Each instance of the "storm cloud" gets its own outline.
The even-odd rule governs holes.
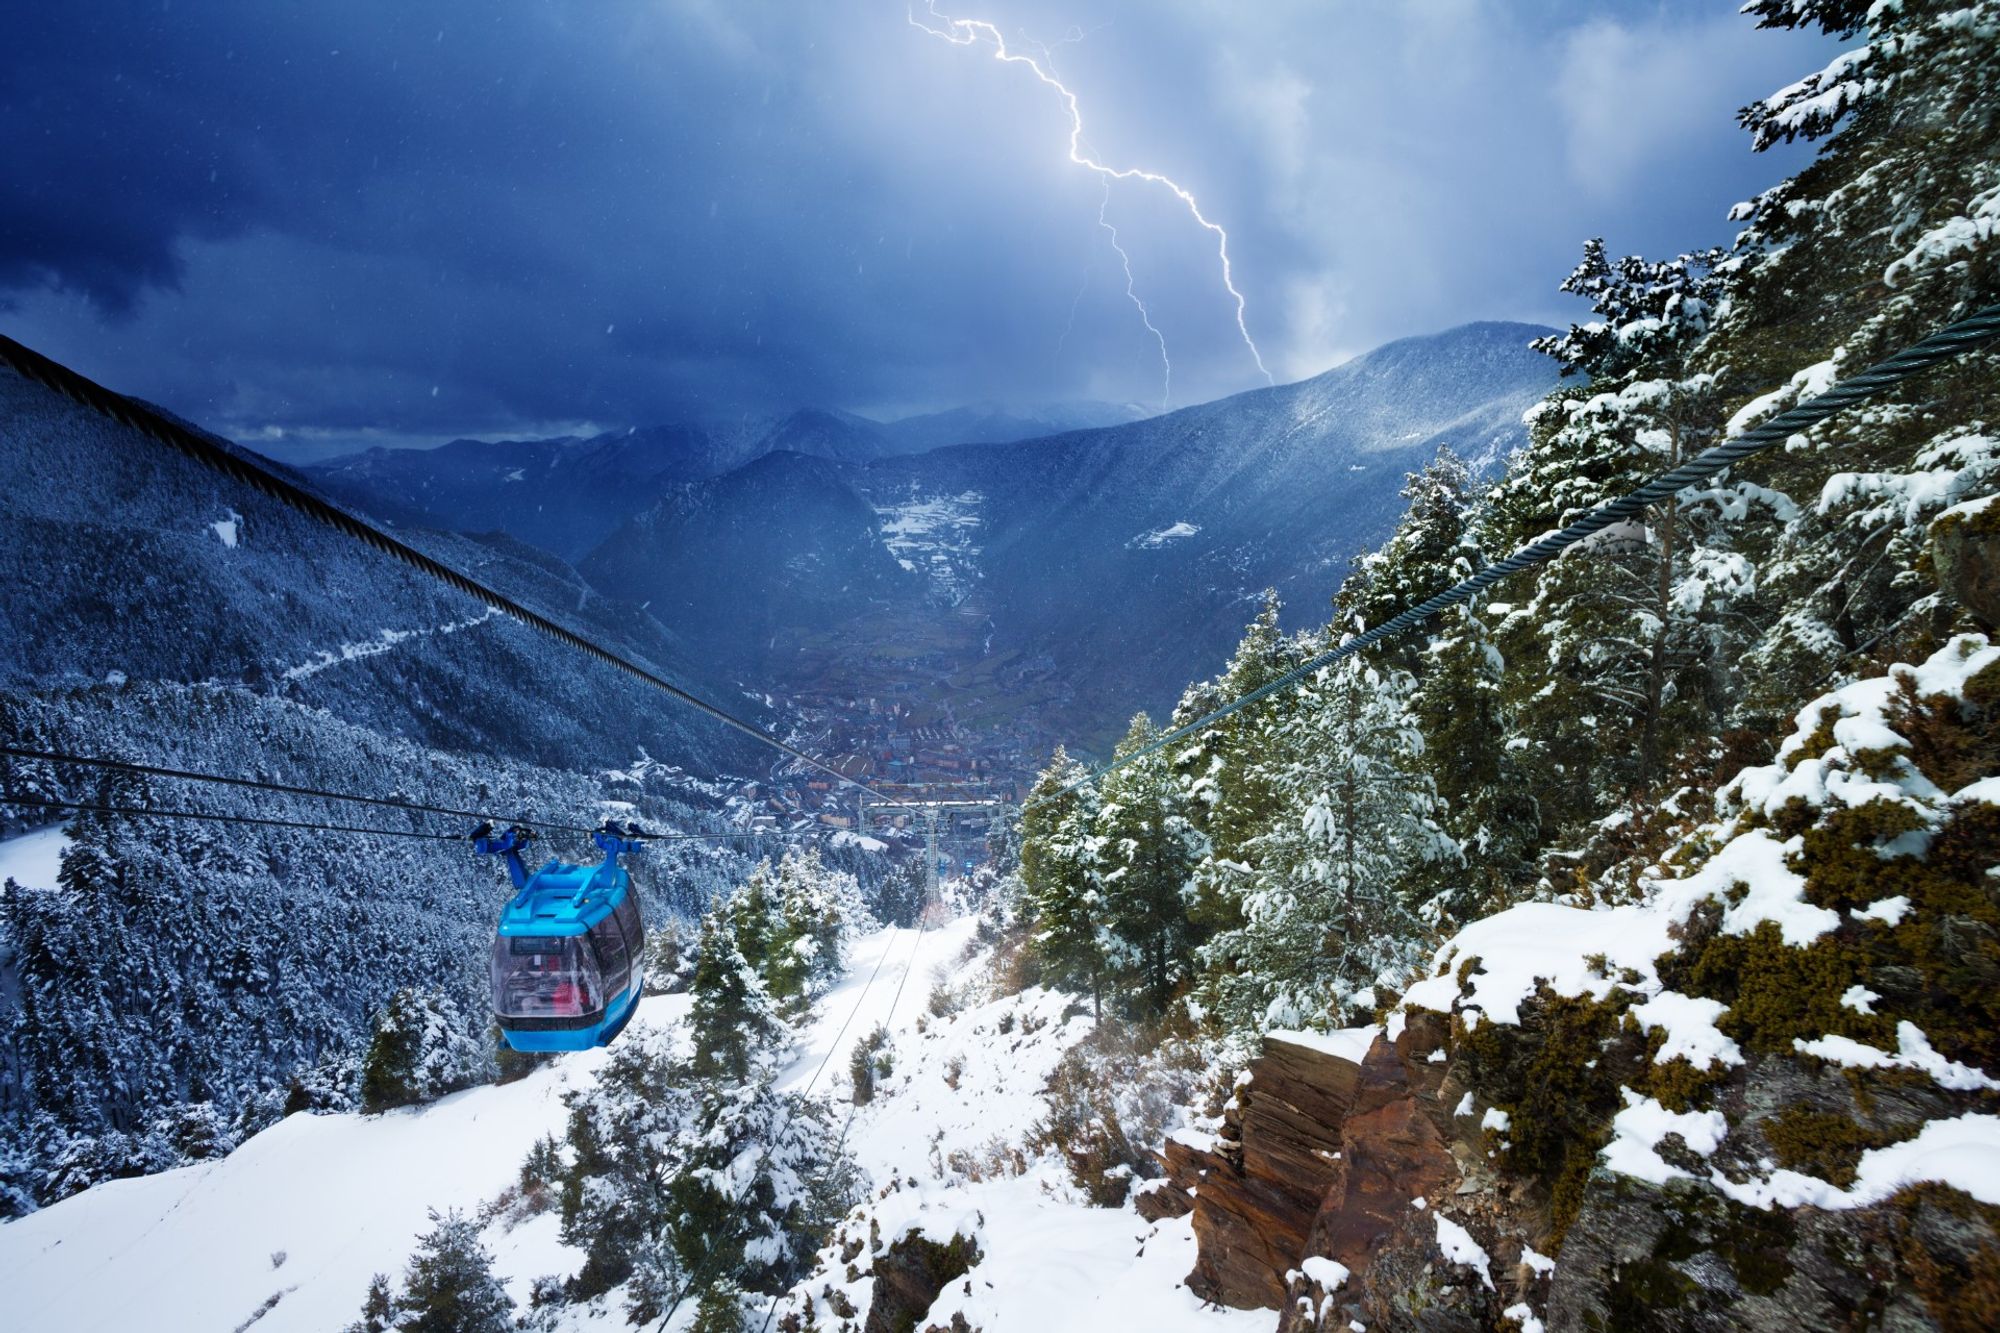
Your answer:
[[[1069,162],[1063,103],[1027,70],[921,32],[901,3],[429,3],[351,0],[339,5],[155,2],[24,8],[0,56],[10,161],[0,177],[0,329],[111,383],[246,439],[342,445],[568,429],[813,404],[886,414],[973,401],[1162,400],[1163,370],[1098,215],[1105,208],[1172,359],[1176,405],[1260,385],[1207,236],[1165,190],[1102,180]],[[1250,331],[1278,379],[1301,378],[1388,339],[1483,317],[1562,321],[1577,314],[1554,290],[1586,236],[1604,234],[1615,250],[1659,252],[1727,239],[1726,208],[1796,168],[1806,150],[1754,157],[1733,110],[1824,61],[1823,40],[1757,31],[1726,4],[1424,3],[1010,2],[941,11],[990,20],[1076,90],[1097,157],[1172,175],[1227,232]]]

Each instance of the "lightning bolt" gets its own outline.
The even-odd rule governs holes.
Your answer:
[[[1245,298],[1234,283],[1226,230],[1205,215],[1192,191],[1164,175],[1137,167],[1114,167],[1098,159],[1084,147],[1084,125],[1078,98],[1043,61],[1012,49],[997,26],[981,20],[955,18],[938,13],[936,0],[926,0],[929,17],[946,26],[939,28],[917,18],[913,6],[908,11],[908,24],[928,34],[959,46],[975,46],[990,40],[996,61],[1026,66],[1040,82],[1054,90],[1062,100],[1070,122],[1068,160],[1105,178],[1107,191],[1111,181],[1140,181],[1170,191],[1185,207],[1196,223],[1216,237],[1223,284],[1235,304],[1235,318],[1240,336],[1267,383],[1275,383],[1247,327]],[[1159,338],[1159,333],[1147,317],[1147,327]],[[1130,262],[1126,266],[1130,294]]]
[[[1060,369],[1062,353],[1068,337],[1073,330],[1075,316],[1089,285],[1094,254],[1088,254],[1078,288],[1073,298],[1064,327],[1056,345],[1056,361]]]
[[[1151,321],[1149,311],[1137,293],[1128,254],[1119,242],[1117,230],[1108,220],[1107,211],[1110,198],[1110,179],[1104,181],[1104,189],[1099,212],[1099,224],[1109,235],[1111,245],[1120,258],[1126,281],[1126,294],[1137,309],[1147,330],[1151,333],[1158,345],[1163,364],[1164,376],[1161,412],[1167,411],[1171,389],[1171,364],[1166,343],[1162,333]]]

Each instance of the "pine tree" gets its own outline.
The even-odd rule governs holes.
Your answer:
[[[1425,671],[1410,699],[1410,710],[1424,741],[1417,767],[1437,796],[1437,820],[1462,853],[1463,864],[1442,857],[1418,867],[1418,878],[1427,878],[1442,920],[1462,924],[1510,904],[1517,890],[1532,880],[1533,856],[1541,835],[1541,808],[1534,789],[1518,761],[1514,721],[1505,703],[1505,663],[1480,610],[1460,606],[1442,615],[1424,655]]]
[[[651,1303],[672,1303],[684,1278],[671,1232],[678,1214],[670,1182],[684,1166],[698,1123],[698,1107],[687,1076],[664,1045],[630,1036],[614,1047],[593,1088],[566,1095],[571,1164],[552,1173],[560,1183],[562,1239],[584,1253],[584,1264],[568,1286],[572,1299],[587,1300],[641,1275],[641,1318],[658,1317]]]
[[[1456,848],[1435,822],[1435,799],[1420,769],[1423,740],[1404,704],[1407,678],[1384,677],[1368,665],[1351,659],[1321,672],[1268,729],[1264,740],[1268,779],[1281,796],[1282,810],[1266,830],[1248,841],[1240,881],[1246,924],[1204,946],[1203,959],[1212,971],[1204,987],[1205,1005],[1227,1026],[1254,1030],[1273,1024],[1334,1023],[1371,1009],[1364,993],[1382,982],[1397,987],[1422,956],[1432,927],[1408,877],[1412,868],[1455,858]]]
[[[847,880],[848,911],[863,911],[852,877],[826,870],[814,849],[788,851],[779,865],[775,881],[776,913],[769,942],[765,974],[771,998],[791,1011],[802,1011],[841,971],[841,942],[846,923],[838,880]]]
[[[398,1310],[388,1275],[378,1273],[372,1279],[365,1295],[360,1320],[348,1326],[346,1333],[387,1333],[394,1328]]]
[[[1468,533],[1472,483],[1469,468],[1447,447],[1442,446],[1421,471],[1407,474],[1401,496],[1408,504],[1392,536],[1381,548],[1358,559],[1335,597],[1337,620],[1354,633],[1373,628],[1457,583],[1477,566],[1478,549]],[[1422,661],[1416,640],[1404,639],[1377,649],[1372,660],[1391,663],[1406,671],[1421,671]]]
[[[1186,812],[1182,790],[1165,751],[1145,752],[1159,736],[1149,717],[1137,714],[1113,759],[1135,761],[1108,774],[1101,782],[1101,804],[1095,820],[1106,961],[1126,1009],[1146,1017],[1161,1014],[1187,977],[1196,935],[1188,913],[1194,894],[1194,874],[1208,847]]]
[[[1726,479],[1671,497],[1638,519],[1611,528],[1532,575],[1525,616],[1503,624],[1496,641],[1509,663],[1537,665],[1512,675],[1508,701],[1531,744],[1520,760],[1540,799],[1545,835],[1592,821],[1631,797],[1652,792],[1684,745],[1716,730],[1747,625],[1740,605],[1755,592],[1755,565],[1740,552],[1739,528],[1751,515],[1789,516],[1791,502],[1758,486]],[[1720,387],[1712,374],[1694,369],[1692,360],[1725,303],[1732,270],[1711,250],[1655,264],[1632,256],[1611,264],[1597,240],[1563,289],[1589,297],[1601,318],[1536,342],[1565,368],[1592,376],[1591,388],[1556,394],[1530,414],[1530,441],[1491,495],[1478,536],[1488,551],[1525,544],[1713,444],[1722,429]],[[1631,746],[1602,746],[1606,726],[1633,736]]]
[[[1089,772],[1059,746],[1031,792],[1022,817],[1021,914],[1031,931],[1030,947],[1041,964],[1044,980],[1052,986],[1088,990],[1100,1011],[1104,976],[1103,899],[1098,883],[1096,821],[1098,806],[1096,789],[1084,780]]]
[[[743,1081],[784,1030],[761,978],[738,949],[740,911],[732,910],[728,922],[714,910],[703,921],[697,962],[690,987],[692,998],[689,1021],[694,1047],[691,1069],[699,1076]]]
[[[1196,870],[1189,918],[1196,932],[1205,936],[1240,926],[1239,902],[1225,884],[1246,840],[1266,824],[1278,804],[1256,761],[1257,736],[1283,701],[1266,699],[1229,715],[1173,747],[1173,764],[1182,787],[1187,815],[1206,839],[1209,850]],[[1170,722],[1176,728],[1273,681],[1304,659],[1315,646],[1310,638],[1287,638],[1279,626],[1281,606],[1275,591],[1267,590],[1257,618],[1249,624],[1223,675],[1187,689]]]
[[[513,1302],[491,1270],[492,1258],[481,1243],[478,1225],[455,1211],[442,1214],[431,1212],[432,1231],[421,1238],[404,1279],[404,1292],[396,1303],[398,1333],[510,1333]]]
[[[1740,291],[1702,352],[1706,366],[1728,369],[1755,398],[1737,414],[1752,425],[1961,315],[2000,300],[2000,55],[1993,40],[2000,2],[1863,4],[1856,0],[1757,0],[1747,8],[1764,26],[1817,28],[1850,42],[1828,65],[1741,111],[1757,149],[1798,139],[1822,141],[1819,154],[1807,168],[1738,207]],[[1798,518],[1770,535],[1759,554],[1759,593],[1775,614],[1760,617],[1759,638],[1743,656],[1746,677],[1731,721],[1750,735],[1776,735],[1797,703],[1855,667],[1862,651],[1901,644],[1911,653],[1949,625],[1928,572],[1931,521],[1946,507],[1989,493],[2000,475],[2000,448],[1989,425],[2000,415],[2000,350],[1988,346],[1878,395],[1865,411],[1834,417],[1745,468],[1760,482],[1797,500]]]
[[[775,912],[774,874],[770,862],[766,860],[760,862],[728,900],[728,916],[736,948],[747,964],[761,972],[769,959]]]
[[[743,1307],[744,1299],[741,1287],[732,1279],[725,1277],[713,1282],[703,1289],[698,1300],[693,1321],[689,1326],[689,1333],[743,1333],[747,1326]]]
[[[484,1054],[465,1033],[465,1024],[449,997],[440,992],[405,988],[394,993],[376,1022],[375,1032],[362,1065],[361,1089],[363,1110],[373,1112],[424,1102],[473,1084],[484,1073]]]

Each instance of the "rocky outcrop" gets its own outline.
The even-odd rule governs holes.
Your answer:
[[[947,1285],[963,1278],[982,1256],[976,1242],[962,1235],[954,1235],[948,1243],[941,1243],[913,1228],[874,1258],[872,1272],[875,1281],[862,1333],[903,1333],[917,1328]],[[923,1333],[966,1333],[967,1326],[962,1317],[954,1316],[951,1327],[927,1327]]]
[[[1454,1191],[1466,1174],[1455,1154],[1441,1094],[1452,1090],[1445,1065],[1429,1057],[1443,1043],[1442,1021],[1427,1021],[1401,1033],[1395,1043],[1378,1036],[1358,1063],[1309,1038],[1267,1037],[1214,1138],[1186,1135],[1169,1142],[1163,1157],[1167,1179],[1141,1197],[1141,1209],[1152,1217],[1175,1215],[1190,1203],[1200,1250],[1188,1288],[1204,1299],[1236,1307],[1282,1310],[1282,1329],[1310,1329],[1353,1304],[1351,1292],[1326,1288],[1331,1277],[1361,1282],[1390,1247],[1422,1255],[1422,1265],[1436,1272],[1440,1257],[1427,1202]],[[1349,1313],[1324,1326],[1345,1327]],[[1432,1286],[1463,1285],[1450,1276]]]
[[[1149,1193],[1154,1199],[1179,1191],[1191,1200],[1200,1257],[1187,1286],[1202,1299],[1239,1308],[1277,1308],[1286,1297],[1286,1274],[1303,1255],[1307,1234],[1338,1168],[1342,1128],[1361,1082],[1361,1066],[1313,1045],[1269,1036],[1225,1115],[1223,1132],[1215,1137],[1183,1135],[1169,1142],[1163,1157],[1168,1184]]]
[[[2000,505],[1992,497],[1949,509],[1932,522],[1929,530],[1933,571],[1940,590],[1990,626],[2000,625]]]
[[[1189,1135],[1170,1141],[1163,1156],[1167,1178],[1140,1195],[1139,1206],[1151,1218],[1192,1210],[1200,1253],[1188,1287],[1202,1298],[1241,1308],[1275,1309],[1281,1333],[1345,1330],[1356,1320],[1371,1329],[1458,1333],[1504,1326],[1503,1310],[1530,1295],[1546,1295],[1546,1266],[1529,1247],[1536,1219],[1546,1215],[1546,1201],[1503,1186],[1490,1162],[1488,1136],[1477,1114],[1460,1114],[1468,1094],[1445,1055],[1450,1028],[1442,1014],[1415,1013],[1394,1041],[1378,1035],[1358,1063],[1308,1039],[1267,1038],[1215,1137]]]

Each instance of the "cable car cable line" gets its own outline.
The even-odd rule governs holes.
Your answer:
[[[588,827],[527,818],[499,819],[486,813],[380,797],[150,765],[98,756],[85,756],[0,745],[0,757],[93,767],[314,798],[359,803],[391,809],[520,826],[547,831],[594,835],[603,825]],[[688,833],[641,831],[636,836],[649,842],[723,840],[770,837],[777,838],[810,836],[836,830],[812,828],[801,830],[779,830]],[[0,805],[11,799],[0,795]]]
[[[1786,439],[1895,384],[2000,337],[2000,305],[1991,305],[1940,329],[1883,360],[1640,485],[1630,493],[1600,505],[1573,522],[1488,565],[1447,590],[1373,628],[1315,656],[1261,686],[1163,734],[1137,750],[1022,806],[1043,804],[1097,781],[1200,731],[1273,694],[1292,687],[1326,667],[1416,629],[1446,609],[1465,602],[1507,576],[1547,563],[1597,532],[1625,520],[1744,459]]]
[[[262,464],[252,456],[179,423],[146,404],[117,393],[6,336],[0,334],[0,361],[24,376],[179,452],[375,549],[545,635],[625,673],[722,724],[889,805],[904,808],[902,803],[847,775],[826,762],[661,676],[658,672],[616,652],[429,555]]]
[[[468,840],[468,834],[389,829],[372,826],[354,826],[256,816],[142,806],[115,805],[17,795],[0,795],[0,805],[16,805],[59,810],[71,810],[136,817],[180,818],[227,823],[249,824],[324,832],[364,834],[464,843]],[[820,829],[792,831],[640,834],[638,840],[646,842],[676,842],[795,838],[819,835]],[[597,830],[583,830],[594,834]]]
[[[927,902],[918,917],[918,931],[910,956],[901,974],[888,1011],[888,1018],[892,1021],[911,971],[920,952],[923,938],[928,925],[928,910],[931,905]],[[852,1125],[860,1108],[860,1102],[851,1102],[837,1142],[834,1154],[836,1161],[844,1151]],[[787,1291],[782,1290],[773,1294],[759,1333],[768,1333],[777,1308]],[[833,1048],[829,1048],[828,1059],[833,1053]],[[823,1058],[822,1071],[827,1062]],[[843,1023],[842,1034],[847,1026]],[[835,1040],[836,1047],[839,1039],[838,1035]]]
[[[174,818],[283,828],[308,831],[381,836],[436,841],[465,842],[465,835],[413,830],[401,830],[367,826],[354,826],[225,813],[84,802],[24,796],[0,797],[0,804],[148,818]]]
[[[93,767],[157,777],[211,783],[320,799],[350,802],[407,811],[476,820],[490,820],[495,817],[480,812],[433,805],[399,799],[333,791],[282,783],[192,771],[103,757],[41,751],[0,744],[0,757]],[[522,817],[494,821],[517,824],[549,831],[590,835],[596,829]]]

